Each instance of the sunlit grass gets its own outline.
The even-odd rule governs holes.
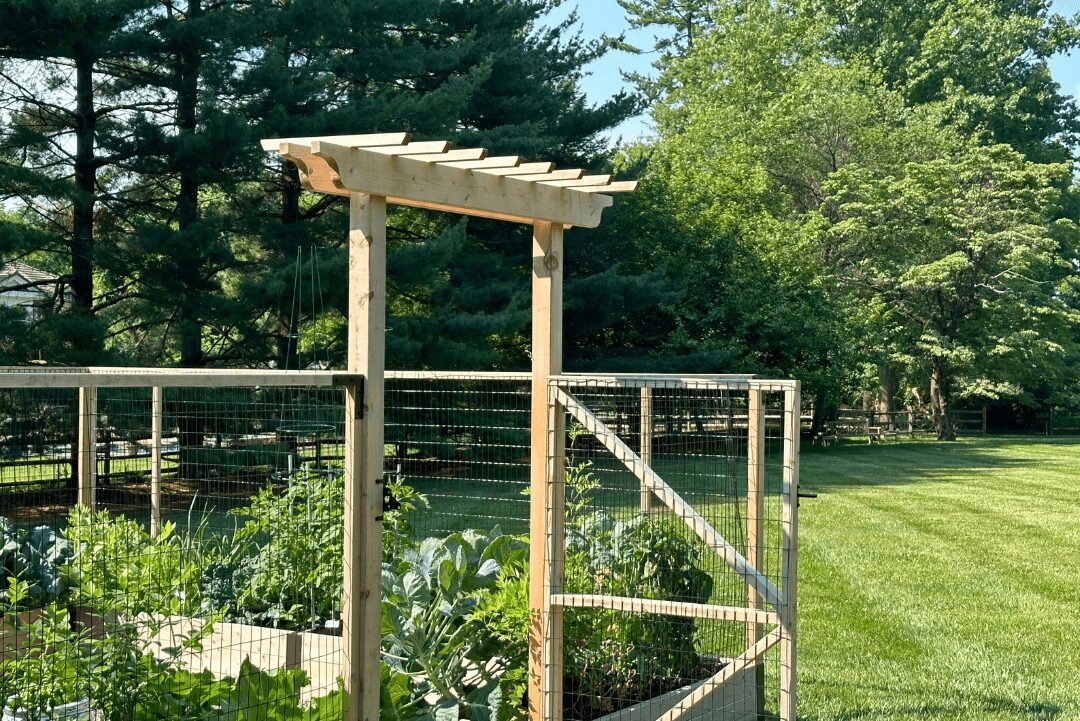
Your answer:
[[[1070,439],[988,437],[948,444],[910,443],[888,446],[856,446],[804,453],[802,463],[803,487],[821,494],[802,505],[800,540],[800,715],[810,719],[1080,719],[1080,512],[1080,443]]]

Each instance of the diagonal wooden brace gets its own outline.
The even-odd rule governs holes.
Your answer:
[[[779,642],[781,632],[778,627],[765,636],[725,666],[717,673],[704,681],[676,703],[673,707],[659,717],[658,721],[678,721],[697,704],[701,702],[712,692],[754,663],[770,648]]]

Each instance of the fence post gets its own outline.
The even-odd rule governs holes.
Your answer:
[[[348,325],[348,372],[365,376],[363,384],[351,383],[345,388],[344,513],[343,676],[346,695],[344,713],[345,721],[380,721],[380,658],[383,455],[384,422],[386,206],[385,197],[353,192],[350,197]]]
[[[96,451],[97,425],[97,387],[79,387],[78,480],[78,503],[96,511],[97,455]]]
[[[986,435],[988,431],[988,422],[987,424],[988,409],[985,404],[982,408],[981,421],[982,419],[982,434]]]
[[[779,713],[781,721],[796,721],[796,694],[797,656],[796,652],[798,512],[798,494],[800,427],[798,417],[801,399],[800,384],[796,381],[792,389],[785,391],[785,406],[781,540],[782,553],[781,566],[783,601],[779,610],[781,635],[780,640],[780,698]]]
[[[644,465],[650,467],[652,466],[653,435],[653,413],[652,409],[653,389],[647,386],[640,389],[640,456]],[[652,493],[643,481],[640,486],[640,509],[642,513],[648,513],[651,509]]]
[[[163,397],[163,388],[155,385],[152,389],[151,440],[151,507],[150,532],[152,537],[157,537],[160,531],[161,523],[161,487],[162,453]]]
[[[533,226],[532,261],[532,364],[531,395],[530,512],[529,661],[528,712],[530,721],[559,721],[562,713],[562,608],[551,606],[549,596],[552,584],[561,584],[561,568],[553,551],[562,542],[553,543],[552,512],[564,483],[558,475],[565,472],[564,465],[554,457],[561,443],[553,437],[559,428],[553,419],[562,417],[556,407],[549,408],[549,378],[562,371],[562,331],[563,229],[561,225],[536,220]]]
[[[110,429],[106,426],[103,431],[104,439],[104,447],[102,456],[102,471],[99,475],[98,481],[99,485],[103,483],[107,485],[111,485],[112,478],[111,465],[111,458],[112,452],[111,445],[113,440]]]
[[[764,459],[766,432],[764,394],[761,389],[751,388],[748,395],[747,512],[747,534],[746,557],[751,566],[760,571],[764,538],[765,488],[765,463]],[[757,715],[763,715],[765,711],[765,665],[760,661],[754,664]],[[762,638],[762,627],[754,622],[746,625],[746,647],[751,647]],[[750,609],[762,608],[764,604],[759,594],[748,586],[747,605]]]

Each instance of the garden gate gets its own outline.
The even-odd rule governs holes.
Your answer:
[[[797,499],[800,420],[799,382],[762,380],[747,376],[559,376],[550,378],[546,548],[543,718],[618,721],[743,720],[764,716],[795,720]],[[779,645],[778,667],[770,649]]]
[[[640,460],[608,425],[562,382],[562,342],[564,230],[575,227],[597,227],[613,193],[633,191],[636,181],[613,181],[610,175],[586,175],[582,169],[557,169],[548,162],[524,162],[517,156],[488,157],[482,148],[453,149],[446,141],[414,141],[405,132],[358,135],[265,139],[261,146],[295,165],[306,190],[349,197],[348,372],[365,376],[364,392],[348,391],[345,398],[344,495],[345,536],[342,664],[346,721],[377,721],[379,715],[380,651],[380,557],[385,363],[386,253],[386,207],[395,204],[532,225],[532,289],[530,447],[530,539],[528,711],[530,721],[562,721],[563,611],[589,594],[563,594],[564,551],[562,499],[565,410],[601,442],[601,448],[638,473],[638,502],[651,508],[654,495],[688,524],[701,548],[720,559],[755,596],[742,604],[704,603],[701,608],[679,607],[679,613],[704,615],[706,622],[743,624],[751,645],[698,684],[663,719],[671,721],[697,709],[710,690],[727,687],[728,677],[758,665],[766,649],[779,643],[782,653],[779,674],[781,719],[794,721],[795,497],[799,424],[798,384],[752,386],[750,379],[730,380],[736,386],[717,388],[731,418],[735,394],[746,393],[746,406],[763,401],[756,390],[783,394],[784,473],[775,536],[781,566],[772,577],[759,568],[767,560],[754,555],[770,548],[760,514],[754,520],[763,534],[740,554],[709,516],[685,501],[656,469],[661,451],[651,464]],[[727,514],[740,517],[736,492],[730,492]],[[764,499],[768,487],[762,476],[753,491]],[[759,621],[780,627],[761,636]],[[698,421],[703,441],[715,431]],[[617,604],[599,592],[597,604]],[[686,560],[696,562],[701,554],[689,549]],[[646,389],[673,379],[645,381]],[[719,642],[707,645],[709,652],[724,649]],[[725,433],[734,442],[734,419]],[[748,424],[765,421],[748,412]],[[644,614],[661,609],[640,607]]]

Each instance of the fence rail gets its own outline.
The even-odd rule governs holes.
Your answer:
[[[885,412],[873,410],[841,409],[834,419],[825,422],[825,428],[819,439],[827,443],[840,438],[865,437],[871,441],[903,435],[927,434],[935,432],[933,419],[930,415],[918,410],[909,408],[901,411]],[[987,434],[987,406],[980,409],[959,409],[950,412],[955,429],[960,434]]]

